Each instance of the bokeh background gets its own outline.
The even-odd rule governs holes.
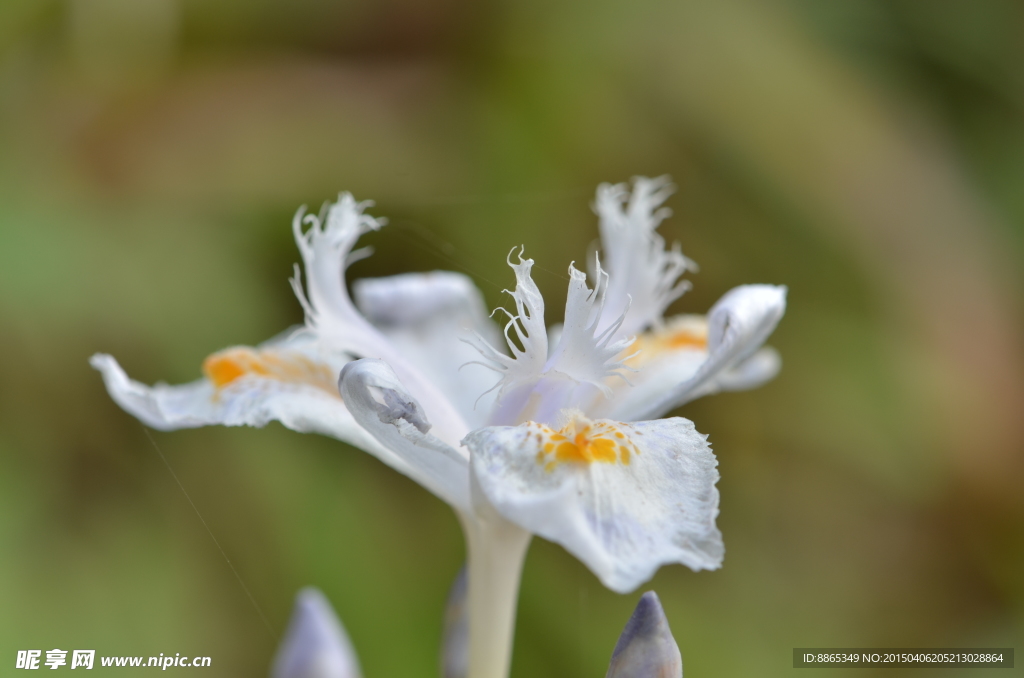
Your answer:
[[[789,676],[794,646],[1024,646],[1024,67],[1024,4],[1007,0],[615,2],[468,0],[3,0],[0,4],[0,664],[10,667],[17,648],[94,648],[102,655],[209,654],[216,676],[264,676],[299,587],[314,583],[327,593],[350,630],[368,678],[435,676],[443,600],[464,555],[460,531],[448,507],[369,456],[330,439],[295,434],[275,424],[263,430],[218,428],[151,434],[269,622],[268,629],[141,426],[112,403],[86,360],[94,351],[112,352],[140,381],[192,381],[205,355],[228,345],[258,343],[302,319],[286,280],[299,257],[290,236],[291,214],[347,190],[374,200],[391,225],[367,237],[377,254],[351,268],[352,278],[442,268],[470,274],[494,307],[514,278],[503,262],[512,245],[525,244],[553,321],[560,319],[569,260],[582,261],[597,229],[590,205],[597,183],[670,173],[679,188],[661,232],[702,266],[674,311],[702,312],[735,284],[761,282],[789,285],[790,309],[772,340],[785,359],[781,376],[762,390],[706,398],[679,411],[709,435],[720,458],[725,567],[713,573],[666,566],[649,585],[660,593],[691,676]],[[561,548],[536,539],[525,568],[513,669],[516,677],[602,677],[616,638],[640,594],[613,595]]]

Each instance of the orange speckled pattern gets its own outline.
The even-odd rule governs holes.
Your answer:
[[[546,471],[551,471],[560,463],[572,462],[579,463],[621,463],[626,466],[630,463],[632,455],[637,453],[636,447],[613,423],[605,421],[592,421],[583,417],[577,417],[557,431],[545,425],[532,422],[525,423],[531,437],[538,444],[537,462],[544,465]]]
[[[340,399],[333,371],[327,366],[296,352],[271,349],[258,350],[247,347],[233,347],[211,355],[203,363],[203,373],[218,389],[222,388],[247,375],[254,375],[287,383],[302,384],[313,386]]]

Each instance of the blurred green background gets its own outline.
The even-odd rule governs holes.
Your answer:
[[[271,624],[269,632],[139,424],[112,403],[86,358],[109,351],[140,381],[190,382],[206,355],[228,345],[257,343],[302,319],[286,280],[299,257],[289,234],[293,210],[350,190],[391,223],[369,238],[377,255],[352,267],[352,278],[440,268],[469,273],[494,307],[514,278],[503,262],[512,245],[525,244],[553,321],[560,320],[568,261],[582,261],[597,229],[589,206],[597,183],[670,173],[680,187],[662,233],[702,266],[673,312],[703,312],[731,286],[756,282],[789,285],[790,310],[771,341],[785,359],[781,376],[760,391],[710,397],[680,410],[711,438],[720,460],[725,567],[713,573],[665,567],[649,585],[661,594],[689,676],[790,675],[793,646],[1024,647],[1024,67],[1024,4],[1002,0],[600,2],[352,0],[3,0],[0,4],[0,664],[11,667],[17,648],[95,648],[100,655],[209,654],[216,676],[264,676],[298,588],[311,583],[326,591],[354,637],[367,678],[435,676],[444,597],[464,555],[461,535],[449,507],[367,455],[329,439],[292,433],[275,424],[264,430],[214,428],[152,435]],[[603,677],[614,643],[639,595],[613,595],[561,548],[536,539],[525,568],[513,669],[516,677]],[[983,671],[919,670],[914,675],[989,675]]]

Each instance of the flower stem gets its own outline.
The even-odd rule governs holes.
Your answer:
[[[468,678],[507,678],[510,668],[520,576],[531,534],[503,518],[488,505],[478,507],[472,516],[462,516],[468,547],[469,635],[470,644]]]

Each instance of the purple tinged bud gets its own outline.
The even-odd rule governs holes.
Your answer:
[[[466,678],[468,671],[469,645],[468,594],[468,580],[467,569],[464,564],[455,578],[446,603],[440,663],[441,674],[443,678]]]
[[[271,678],[361,678],[361,673],[353,647],[341,623],[327,599],[321,591],[312,587],[306,587],[298,593],[289,626],[275,658],[271,672]]]
[[[671,632],[658,597],[652,590],[641,597],[635,610],[626,625],[615,647],[606,678],[682,678],[682,661],[680,652]]]

